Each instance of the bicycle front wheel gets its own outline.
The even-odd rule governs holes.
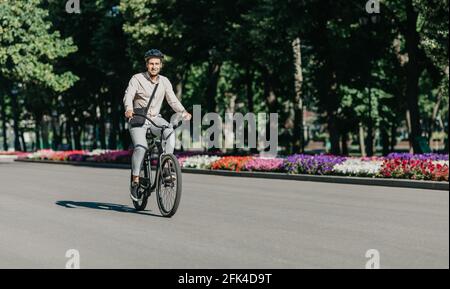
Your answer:
[[[139,185],[138,194],[139,198],[138,201],[136,201],[132,200],[133,205],[137,211],[141,211],[145,210],[148,200],[148,198],[150,194],[150,188],[151,184],[150,173],[148,165],[144,162],[141,168],[140,173]]]
[[[172,154],[164,154],[161,158],[160,169],[158,178],[157,189],[157,200],[158,206],[162,215],[166,217],[170,217],[174,215],[178,208],[180,201],[182,189],[182,175],[180,166],[176,157]]]

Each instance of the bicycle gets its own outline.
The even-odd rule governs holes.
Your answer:
[[[140,116],[150,121],[153,125],[161,130],[161,134],[159,139],[153,135],[150,129],[147,130],[146,137],[148,145],[148,149],[145,154],[140,171],[138,194],[139,198],[137,201],[132,200],[134,206],[137,211],[141,211],[145,209],[148,199],[155,190],[157,194],[157,201],[160,212],[165,217],[170,217],[174,215],[178,208],[180,201],[182,189],[182,179],[181,168],[175,155],[165,153],[162,144],[163,140],[164,130],[172,126],[174,132],[176,128],[180,126],[180,122],[175,125],[165,125],[161,126],[156,124],[149,118],[145,115],[141,114],[134,114],[134,116]],[[156,165],[155,172],[152,171],[152,163],[156,158]],[[174,197],[172,198],[169,190],[172,190]],[[170,175],[170,181],[167,180],[167,175]],[[176,177],[173,178],[173,173]]]

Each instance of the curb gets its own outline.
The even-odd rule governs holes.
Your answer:
[[[16,159],[15,162],[19,162],[40,163],[52,164],[63,165],[71,165],[76,166],[93,167],[104,168],[123,169],[131,169],[131,165],[130,164],[108,163],[86,162],[64,161],[58,161],[42,160],[20,159]]]
[[[337,176],[311,175],[276,173],[252,172],[236,172],[221,170],[213,170],[195,169],[183,168],[182,171],[187,173],[216,175],[242,177],[265,178],[269,179],[292,180],[302,181],[334,183],[347,184],[364,185],[379,186],[398,187],[435,190],[449,190],[449,182],[423,181],[400,179],[389,179],[377,178],[359,177]]]
[[[15,159],[17,159],[17,156],[5,155],[0,155],[0,163],[10,163],[14,162]]]
[[[186,173],[224,176],[239,177],[263,178],[268,179],[290,180],[333,183],[348,184],[378,186],[397,187],[436,190],[449,190],[449,182],[426,181],[399,179],[388,179],[378,178],[358,177],[336,176],[312,175],[295,175],[283,173],[248,172],[246,171],[237,172],[222,170],[213,170],[186,168],[182,168],[182,172]],[[16,162],[45,163],[52,164],[68,165],[107,168],[126,169],[131,169],[131,164],[98,163],[94,162],[53,161],[45,160],[35,160],[15,159]]]

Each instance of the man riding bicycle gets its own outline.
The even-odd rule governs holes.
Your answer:
[[[180,113],[184,120],[190,120],[192,116],[185,109],[176,96],[173,90],[172,85],[168,78],[159,74],[163,64],[164,55],[158,49],[151,49],[144,54],[147,71],[133,75],[129,83],[124,96],[123,101],[125,109],[125,117],[130,121],[133,117],[135,108],[148,108],[147,115],[156,125],[161,126],[170,125],[159,113],[164,97],[175,112]],[[130,196],[132,200],[137,201],[138,197],[139,178],[140,170],[146,152],[148,148],[146,137],[148,128],[153,135],[159,137],[161,134],[161,129],[152,124],[150,121],[146,120],[142,126],[130,126],[129,130],[134,148],[132,158],[132,176],[130,190]],[[165,143],[164,146],[166,153],[173,153],[175,144],[175,135],[172,128],[164,129],[163,138]]]

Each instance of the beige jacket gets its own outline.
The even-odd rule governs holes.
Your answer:
[[[159,85],[148,111],[148,117],[154,117],[159,114],[164,97],[175,112],[184,112],[185,109],[176,96],[173,90],[171,83],[167,77],[159,75],[157,80],[154,84],[149,77],[148,72],[144,72],[133,75],[125,92],[123,100],[125,111],[140,107],[146,107],[156,84],[159,82]]]

